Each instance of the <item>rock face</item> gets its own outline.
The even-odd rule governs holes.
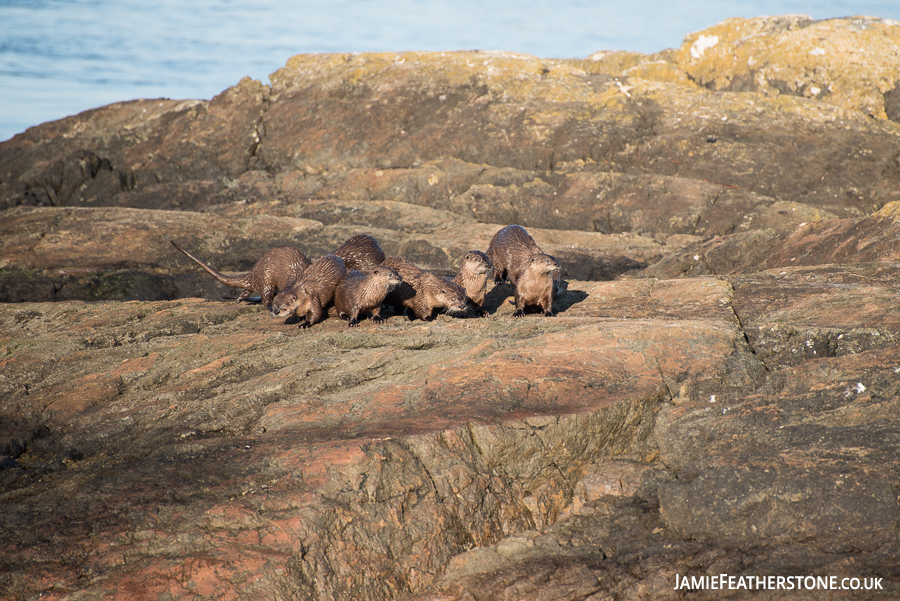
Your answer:
[[[783,17],[725,22],[655,56],[603,52],[583,60],[544,60],[517,54],[469,52],[297,56],[271,78],[271,87],[247,79],[208,102],[157,100],[115,104],[32,129],[0,145],[0,525],[0,589],[4,598],[565,599],[727,598],[876,599],[900,595],[900,377],[900,250],[900,128],[896,110],[900,25],[867,17],[821,21]],[[508,223],[524,224],[544,251],[560,259],[568,284],[553,303],[558,316],[513,319],[512,286],[488,284],[485,318],[410,321],[397,316],[351,329],[333,316],[303,332],[253,305],[221,301],[229,291],[170,246],[172,239],[223,272],[245,272],[268,248],[291,243],[311,257],[329,253],[355,233],[371,233],[386,251],[449,276],[469,249],[485,250],[492,235]],[[858,590],[814,590],[802,579],[792,589],[756,590],[756,577],[857,578]],[[750,588],[691,590],[682,580],[723,574],[754,581]]]

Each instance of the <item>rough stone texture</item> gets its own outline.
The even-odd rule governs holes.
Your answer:
[[[686,84],[691,82],[711,90],[760,93],[767,96],[790,95],[861,111],[879,119],[900,120],[900,28],[895,21],[863,16],[836,19],[814,20],[804,14],[748,19],[728,19],[713,27],[689,34],[679,49],[663,51],[649,56],[631,52],[599,52],[582,61],[567,61],[596,73]]]
[[[322,228],[319,222],[282,216],[256,215],[232,218],[210,214],[119,208],[41,208],[19,207],[5,212],[0,229],[0,302],[70,300],[103,300],[172,299],[181,296],[218,295],[234,291],[220,284],[168,244],[168,240],[175,240],[220,271],[247,272],[264,252],[276,246],[290,244],[301,246],[304,238]]]
[[[519,222],[527,226],[606,232],[716,234],[765,227],[786,230],[812,218],[862,216],[899,197],[900,145],[893,122],[871,119],[861,104],[813,102],[799,96],[756,92],[711,94],[707,88],[672,78],[612,73],[607,60],[555,61],[508,53],[458,52],[296,56],[272,77],[271,88],[247,79],[210,101],[139,101],[112,105],[29,130],[0,146],[0,205],[119,206],[197,210],[237,200],[325,198],[398,201],[430,206],[493,223]],[[723,41],[700,57],[728,51],[733,42],[752,29],[767,47],[771,38],[785,41],[777,61],[796,65],[798,54],[831,77],[885,87],[885,73],[896,73],[888,48],[895,43],[897,26],[874,21],[838,20],[791,29],[774,20],[728,22],[715,29]],[[862,68],[840,51],[812,55],[796,37],[798,29],[843,44],[853,43],[877,58]],[[693,36],[680,50],[664,56],[687,71]],[[745,65],[713,61],[718,77],[738,76]],[[672,210],[661,210],[642,199],[661,197]]]
[[[769,95],[786,94],[821,100],[830,104],[860,110],[876,118],[900,121],[893,98],[900,83],[900,27],[897,22],[869,17],[816,21],[804,16],[788,16],[779,18],[733,19],[704,31],[687,36],[675,59],[693,81],[714,90],[756,91]]]
[[[209,101],[137,101],[112,105],[32,129],[0,145],[0,594],[4,598],[399,599],[885,599],[900,596],[899,319],[900,128],[895,122],[898,25],[863,17],[825,21],[783,17],[725,22],[655,56],[611,52],[569,61],[480,52],[295,56],[266,86],[247,79]],[[520,222],[568,271],[552,317],[512,318],[511,285],[488,286],[485,318],[366,322],[352,330],[334,316],[303,332],[253,305],[220,301],[227,290],[173,249],[172,238],[221,271],[242,272],[273,245],[294,244],[312,258],[329,252],[355,233],[370,233],[391,254],[450,275],[467,250],[483,249],[500,226]],[[676,576],[699,576],[880,578],[883,590],[676,590]]]
[[[769,269],[838,263],[882,263],[879,269],[893,272],[900,261],[900,203],[892,202],[870,216],[856,219],[829,220],[801,225],[791,232],[781,234],[767,229],[732,236],[720,237],[693,243],[655,263],[643,272],[644,276],[671,277],[687,275],[731,274]]]

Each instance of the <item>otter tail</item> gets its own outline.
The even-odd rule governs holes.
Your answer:
[[[220,282],[230,287],[234,288],[249,289],[249,282],[246,274],[241,276],[228,276],[214,269],[197,258],[174,242],[169,240],[174,247],[199,265],[213,277]]]

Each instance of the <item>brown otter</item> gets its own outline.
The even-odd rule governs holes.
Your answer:
[[[363,313],[370,313],[375,323],[383,322],[384,318],[380,316],[381,305],[389,292],[396,286],[401,284],[402,278],[392,269],[382,265],[365,272],[354,270],[348,271],[347,275],[336,288],[334,298],[334,304],[339,316],[349,319],[348,327],[357,327],[359,315]]]
[[[489,244],[487,253],[494,266],[495,284],[503,283],[506,279],[516,287],[515,295],[516,311],[513,316],[518,317],[524,315],[524,306],[539,304],[545,316],[554,316],[552,309],[552,302],[560,286],[560,264],[555,258],[544,253],[525,229],[518,225],[511,225],[503,228],[495,234]]]
[[[553,317],[552,304],[558,290],[558,276],[560,269],[560,265],[556,259],[549,255],[541,253],[532,256],[530,262],[519,276],[515,288],[514,297],[516,308],[514,317],[524,316],[524,310],[527,305],[540,305],[545,316]]]
[[[409,319],[418,318],[427,321],[433,320],[438,310],[446,310],[451,314],[465,313],[466,307],[466,295],[464,290],[454,282],[422,269],[405,259],[397,257],[389,257],[384,261],[384,265],[393,269],[400,275],[403,281],[389,293],[384,304],[393,305],[395,313],[399,314],[405,309],[410,312]]]
[[[309,328],[324,316],[327,305],[333,301],[336,288],[346,275],[347,271],[342,259],[334,255],[325,255],[314,260],[294,286],[279,293],[275,297],[272,303],[272,311],[275,316],[284,317],[294,314],[300,317],[305,317],[305,321],[297,326],[302,329]]]
[[[237,299],[237,303],[249,296],[251,292],[260,293],[260,301],[269,308],[276,293],[288,288],[298,281],[300,277],[311,262],[300,250],[289,246],[279,246],[264,253],[248,273],[238,276],[227,276],[207,265],[174,242],[170,241],[174,247],[198,264],[218,281],[230,287],[244,289]]]
[[[396,271],[405,282],[408,279],[421,275],[425,271],[410,261],[401,257],[387,257],[382,264]]]
[[[348,270],[369,271],[382,264],[385,259],[385,255],[376,239],[370,235],[362,234],[356,234],[331,253],[343,259]]]
[[[392,306],[395,314],[402,314],[405,310],[404,301],[410,299],[415,296],[416,292],[411,283],[414,278],[418,278],[424,271],[412,262],[400,257],[387,257],[383,263],[383,265],[392,269],[400,275],[402,282],[391,290],[385,299],[384,304]]]
[[[464,289],[466,294],[468,307],[478,316],[484,316],[488,313],[481,308],[484,301],[488,277],[493,269],[491,261],[487,255],[480,251],[474,250],[466,253],[459,270],[453,281]]]

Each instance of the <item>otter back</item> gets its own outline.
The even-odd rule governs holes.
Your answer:
[[[394,270],[405,280],[409,278],[415,277],[425,272],[422,269],[410,261],[401,257],[388,257],[383,261],[383,265]]]
[[[495,285],[507,280],[515,286],[516,317],[524,316],[524,307],[530,305],[540,305],[545,316],[553,316],[552,303],[559,288],[561,268],[558,261],[553,257],[544,253],[525,229],[518,225],[511,225],[503,228],[495,234],[489,245],[487,253],[494,266]]]
[[[385,255],[378,242],[374,237],[364,234],[357,234],[348,239],[332,253],[343,259],[348,270],[368,271],[382,264],[385,259]]]
[[[323,317],[329,304],[333,301],[336,288],[346,275],[347,271],[342,259],[334,255],[325,255],[314,260],[294,286],[277,294],[272,303],[272,311],[276,316],[285,317],[293,314],[299,317],[305,317],[305,321],[299,324],[298,328],[309,328]]]
[[[507,281],[515,285],[519,277],[528,265],[532,255],[542,253],[540,248],[524,228],[518,225],[510,225],[499,230],[490,241],[487,254],[493,265],[494,271],[495,283],[501,283]]]
[[[418,318],[427,321],[434,320],[437,311],[446,310],[452,314],[466,312],[466,292],[454,282],[422,269],[406,259],[388,256],[383,265],[393,268],[402,278],[402,283],[391,291],[385,299],[385,304],[392,305],[397,315],[408,309],[410,319]]]
[[[258,293],[264,306],[269,307],[278,291],[287,289],[297,282],[311,262],[300,250],[290,246],[279,246],[264,253],[248,273],[237,276],[228,276],[217,271],[194,256],[174,242],[170,241],[174,247],[198,264],[218,281],[233,288],[244,289],[237,299],[237,303],[253,293]]]

